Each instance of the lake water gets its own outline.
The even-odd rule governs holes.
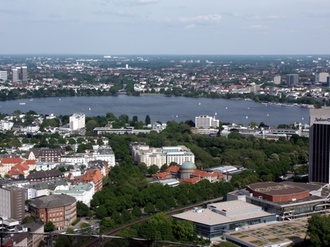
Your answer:
[[[259,123],[263,122],[268,125],[276,126],[279,124],[290,124],[296,122],[309,123],[309,109],[296,106],[283,106],[271,104],[264,104],[243,100],[236,100],[180,97],[150,96],[136,96],[118,95],[120,96],[88,97],[66,97],[60,98],[56,97],[48,98],[24,99],[10,101],[0,102],[0,112],[9,114],[17,110],[24,112],[31,110],[41,114],[68,115],[78,112],[82,112],[89,116],[103,116],[108,112],[114,113],[117,117],[121,114],[126,114],[131,118],[138,115],[138,119],[144,121],[146,114],[150,116],[152,122],[158,121],[165,122],[172,120],[179,122],[190,120],[194,120],[197,115],[207,115],[214,116],[222,122],[239,123],[247,126],[251,122]]]

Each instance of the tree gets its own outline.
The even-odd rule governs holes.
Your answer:
[[[186,242],[190,241],[189,242],[193,241],[197,239],[197,235],[193,223],[188,221],[182,220],[174,220],[173,229],[173,233],[176,239],[176,240]]]
[[[123,222],[125,222],[125,223],[130,221],[132,218],[132,214],[126,209],[124,209],[121,214],[122,214]]]
[[[160,211],[165,211],[168,207],[165,203],[160,197],[159,200],[158,198],[155,204],[155,207]]]
[[[152,214],[155,213],[156,210],[155,209],[154,205],[152,203],[148,202],[145,207],[144,210],[144,212],[148,214]]]
[[[106,205],[100,205],[95,211],[96,216],[101,219],[105,218],[107,215],[107,210],[105,206]]]
[[[69,237],[67,236],[59,236],[56,241],[55,247],[71,247],[72,245],[72,243]]]
[[[115,225],[112,219],[108,217],[105,217],[104,219],[103,217],[100,223],[100,232],[103,233],[114,228]]]
[[[35,222],[35,218],[31,216],[27,216],[22,220],[22,224],[33,223]]]
[[[151,165],[148,169],[148,173],[154,175],[152,174],[156,174],[158,172],[159,168],[157,165]]]
[[[147,125],[151,124],[151,119],[149,115],[146,115],[145,120],[145,125]]]
[[[98,124],[96,120],[92,119],[93,120],[89,120],[86,124],[86,130],[88,131],[92,131],[96,126],[97,128]]]
[[[165,164],[161,166],[160,171],[162,172],[167,171],[165,170],[169,167],[168,166],[165,162]]]
[[[53,222],[49,221],[44,225],[44,231],[46,232],[50,232],[55,230],[55,224],[54,226]]]
[[[308,219],[308,223],[307,234],[310,238],[311,246],[317,247],[321,247],[330,246],[330,216],[328,215],[318,215],[314,214],[316,215],[312,215],[312,217]]]
[[[89,215],[89,211],[90,211],[88,206],[82,202],[80,201],[78,201],[76,205],[77,209],[77,216],[80,217],[85,217]]]
[[[111,216],[111,217],[115,224],[119,225],[123,223],[123,219],[120,214],[116,211],[114,211],[112,215]]]
[[[132,210],[132,215],[136,217],[137,218],[141,217],[141,210],[138,206],[134,206],[134,208]]]

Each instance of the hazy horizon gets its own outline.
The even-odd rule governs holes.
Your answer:
[[[328,11],[330,4],[330,0],[292,0],[288,1],[280,0],[237,0],[233,1],[219,0],[193,1],[189,0],[83,0],[62,1],[40,0],[0,0],[1,25],[0,54],[62,54],[111,55],[115,54],[128,55],[275,55],[315,55],[330,54],[330,47],[328,43],[330,32],[328,25],[330,18]]]

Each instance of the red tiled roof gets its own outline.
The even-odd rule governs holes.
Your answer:
[[[13,176],[17,175],[24,174],[24,171],[29,169],[28,168],[28,167],[25,166],[27,165],[18,164],[14,166],[13,166],[9,172],[8,173],[9,176]]]
[[[171,166],[167,168],[166,171],[169,172],[176,172],[176,173],[180,170],[180,166]]]
[[[87,170],[85,174],[83,176],[83,180],[86,181],[93,181],[94,183],[102,179],[102,175],[99,169],[94,169],[96,170]]]
[[[23,162],[23,159],[21,158],[3,158],[1,161],[1,163],[9,163],[7,164],[17,163],[15,164]]]
[[[168,179],[170,175],[170,172],[160,172],[153,175],[154,178],[162,179],[160,180]]]
[[[182,183],[193,184],[195,184],[201,180],[203,180],[201,178],[197,177],[192,177],[194,178],[184,179],[186,180],[181,180]]]

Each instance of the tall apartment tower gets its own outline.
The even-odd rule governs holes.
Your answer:
[[[70,129],[73,130],[78,130],[84,128],[85,128],[85,114],[81,113],[76,113],[71,116],[70,116],[69,120],[70,124]]]
[[[4,83],[8,78],[8,76],[7,71],[0,71],[0,81],[1,79]]]
[[[286,81],[288,86],[292,86],[298,84],[299,84],[299,75],[297,74],[288,74],[286,78]]]
[[[319,109],[310,109],[310,119],[309,142],[309,181],[311,182],[330,183],[330,107],[326,107]]]
[[[328,76],[329,78],[329,73],[323,72],[319,72],[321,73],[316,73],[315,78],[315,82],[318,83],[326,83],[327,81]]]
[[[22,66],[21,69],[21,81],[23,82],[27,82],[28,78],[27,66]]]
[[[274,76],[273,80],[274,84],[281,84],[281,76],[279,75],[275,75],[277,76]]]
[[[17,68],[13,68],[12,71],[12,82],[18,82],[19,80],[19,70]]]
[[[25,215],[25,194],[24,189],[12,186],[13,187],[1,188],[0,189],[0,216],[6,218],[12,218],[17,220],[21,222],[23,219]]]

